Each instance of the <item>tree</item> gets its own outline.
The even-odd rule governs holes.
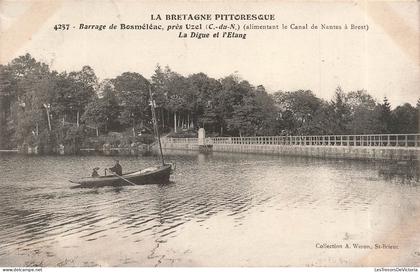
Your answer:
[[[310,120],[309,125],[310,130],[309,130],[311,135],[330,135],[335,133],[336,125],[335,114],[334,109],[327,101],[322,101],[320,107],[315,111],[312,119]]]
[[[273,95],[276,103],[280,109],[280,113],[282,121],[283,129],[287,131],[288,134],[310,134],[312,129],[310,124],[315,114],[319,109],[321,105],[321,100],[314,95],[311,90],[299,90],[292,92],[278,92]]]
[[[8,67],[8,69],[13,88],[9,89],[10,99],[8,104],[11,113],[6,129],[13,132],[10,138],[10,142],[16,146],[26,142],[39,142],[41,137],[39,136],[43,130],[51,131],[50,114],[48,110],[45,106],[49,103],[53,94],[54,87],[54,73],[50,72],[48,65],[38,62],[28,54],[12,60]],[[52,133],[48,133],[49,137],[53,137]]]
[[[350,120],[348,125],[349,133],[354,134],[371,134],[381,130],[380,109],[377,105],[373,97],[364,90],[359,90],[355,92],[349,92],[347,96],[347,103],[350,109]]]
[[[87,106],[84,114],[82,120],[87,123],[92,125],[105,132],[112,131],[118,131],[120,127],[118,120],[120,113],[120,108],[118,100],[116,96],[115,91],[112,84],[108,82],[101,91],[102,97],[93,99]]]
[[[166,105],[167,105],[168,101],[168,93],[169,95],[168,83],[170,70],[168,66],[164,72],[161,67],[158,63],[155,69],[155,73],[151,76],[152,80],[151,80],[154,99],[156,103],[157,109],[157,117],[159,125],[164,129],[169,128],[171,123],[170,112]]]
[[[381,129],[377,132],[384,133],[390,133],[392,130],[392,123],[391,106],[388,101],[387,97],[384,97],[383,102],[383,103],[379,105],[380,109],[380,113],[379,120],[381,124]]]
[[[203,73],[200,73],[191,75],[187,78],[189,83],[189,92],[192,96],[192,99],[188,99],[191,104],[190,108],[193,114],[193,121],[198,122],[204,127],[209,129],[214,132],[216,126],[219,120],[215,108],[216,98],[221,90],[221,86],[220,82],[214,79],[209,77]]]
[[[173,113],[173,117],[174,131],[177,132],[177,127],[184,127],[185,122],[186,118],[184,116],[189,107],[187,101],[188,97],[188,93],[186,92],[189,88],[187,79],[179,74],[171,71],[167,66],[166,72],[167,76],[167,106],[166,104],[167,109]]]
[[[238,106],[242,104],[244,100],[252,91],[252,86],[246,81],[241,80],[237,75],[230,75],[220,80],[221,86],[221,90],[216,97],[215,102],[215,112],[217,113],[220,124],[220,135],[224,135],[224,130],[227,125],[227,120],[232,119],[235,108],[235,106],[238,111]]]
[[[256,90],[254,99],[258,110],[260,113],[261,118],[257,124],[255,134],[258,135],[275,135],[278,131],[278,120],[277,109],[275,105],[274,101],[271,95],[267,94],[264,87],[261,85],[259,85]]]
[[[333,118],[334,122],[332,130],[334,134],[345,134],[349,133],[349,124],[351,117],[350,106],[346,102],[346,95],[339,85],[336,90],[333,100],[331,101],[331,105],[333,110],[332,115],[333,113]]]
[[[96,98],[97,82],[97,78],[92,68],[88,66],[84,66],[81,71],[66,73],[66,72],[56,75],[56,86],[54,98],[51,104],[52,112],[60,119],[64,118],[68,122],[75,123],[78,127],[80,124],[80,118],[83,114],[87,105],[92,99]]]
[[[83,113],[88,103],[95,97],[96,93],[95,93],[97,85],[97,78],[92,68],[88,66],[84,66],[81,71],[69,73],[68,77],[70,78],[72,87],[71,97],[70,98],[67,105],[71,110],[76,112],[76,121],[78,127],[80,123],[80,117]]]
[[[9,119],[11,112],[11,106],[15,98],[14,95],[15,94],[14,90],[17,89],[12,85],[14,85],[12,76],[7,66],[0,65],[0,149],[10,148],[10,142],[9,140],[11,135],[7,120]]]
[[[403,104],[405,105],[399,106],[392,111],[393,122],[392,129],[392,133],[418,133],[418,117],[416,108],[413,107],[408,103]]]
[[[115,87],[115,92],[117,97],[121,104],[122,109],[119,118],[119,122],[123,125],[127,127],[131,126],[132,128],[133,135],[135,135],[136,127],[142,128],[150,119],[150,114],[148,109],[149,99],[149,93],[148,91],[150,84],[143,76],[137,73],[126,72],[121,75],[116,77],[112,82]]]
[[[275,131],[275,125],[276,110],[273,101],[269,95],[263,89],[258,91],[254,91],[245,97],[243,99],[242,103],[234,105],[234,110],[232,116],[227,121],[227,126],[230,131],[234,133],[238,133],[240,137],[244,136],[273,135]]]

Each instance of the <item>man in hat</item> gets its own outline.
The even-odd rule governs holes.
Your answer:
[[[93,171],[91,176],[94,177],[98,177],[99,175],[98,171],[100,168],[99,167],[95,167],[94,169],[93,167]]]
[[[122,167],[119,163],[119,160],[115,159],[115,165],[111,168],[109,168],[109,170],[116,174],[120,176],[122,176]]]

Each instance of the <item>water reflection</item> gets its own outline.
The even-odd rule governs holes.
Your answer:
[[[419,184],[420,180],[420,166],[418,162],[414,161],[403,161],[401,162],[389,162],[379,166],[378,174],[387,181],[396,182],[400,182],[406,184],[410,184],[415,185]]]
[[[177,170],[171,178],[173,183],[161,185],[110,187],[91,189],[77,188],[73,190],[67,180],[73,178],[75,174],[89,173],[92,165],[110,165],[110,157],[29,157],[10,155],[0,157],[1,174],[0,191],[0,243],[0,264],[5,265],[29,265],[42,263],[46,265],[131,265],[186,264],[184,259],[178,252],[193,252],[190,248],[184,250],[183,246],[203,239],[202,248],[209,248],[212,243],[203,237],[191,237],[194,228],[214,229],[218,231],[232,228],[230,234],[219,238],[227,244],[236,242],[235,229],[251,240],[264,234],[254,235],[257,230],[250,220],[255,217],[263,225],[270,224],[266,218],[281,218],[273,224],[286,230],[292,226],[282,225],[295,216],[301,214],[305,225],[322,233],[326,225],[335,226],[341,214],[369,214],[369,220],[376,220],[378,228],[391,222],[387,214],[403,216],[406,210],[416,210],[420,205],[418,197],[418,184],[419,170],[418,165],[406,164],[372,163],[355,161],[326,160],[295,157],[284,157],[221,153],[199,154],[192,152],[169,152],[168,161],[177,161]],[[121,157],[120,161],[128,172],[155,163],[153,157]],[[355,224],[354,228],[341,233],[339,237],[360,237],[359,228],[369,231],[363,226],[364,222],[350,216],[342,219],[349,224]],[[218,222],[233,220],[230,224],[217,226],[210,222],[218,217]],[[295,239],[295,248],[302,247],[300,238],[291,236],[287,239]],[[282,250],[276,246],[284,245],[284,241],[278,241],[272,250]],[[266,235],[275,240],[280,238],[267,231]],[[232,259],[233,265],[241,261]],[[181,239],[182,245],[175,243]]]

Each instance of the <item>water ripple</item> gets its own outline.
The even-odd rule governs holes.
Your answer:
[[[355,214],[366,211],[371,212],[397,204],[414,210],[418,202],[419,186],[399,181],[394,176],[383,179],[384,170],[378,171],[378,166],[355,162],[343,163],[335,161],[311,160],[305,159],[218,154],[203,156],[194,153],[190,155],[174,156],[178,168],[173,177],[176,182],[166,185],[132,186],[117,188],[71,189],[67,181],[76,173],[88,173],[93,166],[110,164],[109,157],[35,157],[11,156],[0,162],[2,174],[0,178],[0,239],[2,246],[0,250],[0,260],[8,260],[8,256],[17,256],[23,252],[29,256],[43,255],[47,264],[65,249],[76,251],[75,255],[83,260],[79,264],[92,263],[83,258],[84,247],[102,252],[101,245],[107,242],[118,245],[127,245],[127,250],[133,250],[139,246],[129,247],[130,243],[143,243],[141,245],[162,244],[178,237],[192,225],[207,227],[212,218],[220,216],[234,221],[234,228],[242,227],[249,218],[269,213],[293,216],[295,212],[306,213],[310,217],[313,213],[321,211],[338,212],[351,211]],[[121,159],[126,171],[137,169],[139,164],[143,167],[154,163],[151,158],[136,158],[129,157]],[[136,259],[137,253],[128,251],[131,259]],[[336,218],[330,218],[325,222],[333,222]],[[66,243],[77,240],[77,244]],[[26,169],[16,172],[12,169]],[[47,252],[45,248],[55,248]],[[222,238],[229,241],[229,237]]]

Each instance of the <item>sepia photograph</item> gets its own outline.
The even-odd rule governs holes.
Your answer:
[[[372,1],[178,0],[90,0],[0,0],[0,268],[5,271],[21,268],[74,268],[237,267],[372,268],[403,267],[415,272],[420,262],[420,1]]]

